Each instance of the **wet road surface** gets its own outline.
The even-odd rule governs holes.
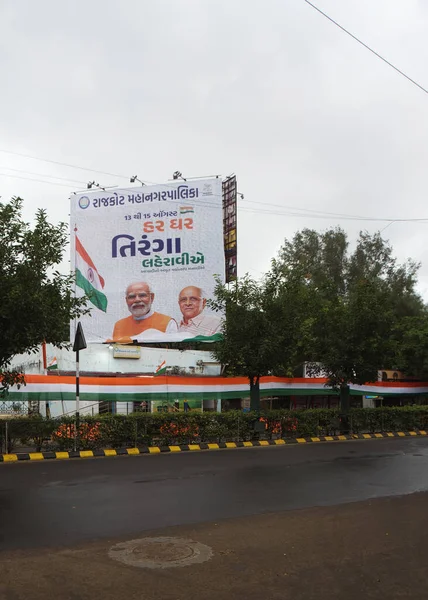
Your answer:
[[[428,440],[424,438],[405,438],[261,448],[181,454],[49,462],[5,464],[0,465],[0,551],[49,547],[61,547],[119,537],[128,538],[149,530],[306,508],[336,505],[376,498],[405,495],[428,490]]]

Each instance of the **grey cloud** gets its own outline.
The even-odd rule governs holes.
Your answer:
[[[427,96],[367,52],[302,1],[186,0],[139,1],[91,0],[69,3],[50,0],[4,0],[0,6],[0,74],[3,90],[0,102],[0,148],[126,175],[135,174],[152,181],[165,181],[177,168],[190,175],[237,173],[244,196],[268,211],[267,203],[358,215],[390,218],[425,217],[427,146]],[[428,8],[423,2],[386,0],[345,3],[338,0],[320,0],[317,5],[426,86]],[[388,222],[362,222],[281,216],[273,214],[259,214],[242,209],[239,216],[239,270],[256,274],[266,269],[283,240],[304,226],[320,228],[341,224],[354,240],[360,228],[382,229]],[[0,193],[3,199],[15,194],[24,196],[29,217],[36,207],[45,206],[54,219],[67,219],[69,189],[0,176]],[[393,224],[385,230],[401,261],[410,256],[422,261],[421,289],[428,299],[428,258],[425,242],[427,224]],[[37,162],[0,153],[0,174],[9,167],[86,181],[95,178],[106,185],[123,184],[127,181]],[[243,202],[241,206],[253,209],[256,205]]]

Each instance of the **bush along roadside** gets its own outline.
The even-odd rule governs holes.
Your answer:
[[[339,411],[332,409],[310,409],[297,411],[281,410],[264,412],[259,414],[234,411],[223,413],[140,413],[129,415],[114,415],[82,417],[77,431],[73,417],[64,417],[56,419],[45,419],[40,417],[7,419],[0,421],[0,450],[5,453],[19,450],[24,447],[26,451],[68,451],[73,449],[76,440],[78,449],[89,449],[188,444],[205,442],[248,441],[256,439],[280,439],[337,435],[340,429]],[[351,433],[365,433],[428,430],[428,407],[416,406],[412,407],[360,408],[350,410]]]

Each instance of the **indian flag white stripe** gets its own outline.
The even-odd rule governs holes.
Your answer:
[[[119,395],[145,394],[182,393],[190,395],[196,394],[215,393],[221,394],[236,393],[249,396],[249,385],[245,382],[235,383],[233,379],[221,380],[217,383],[205,383],[200,380],[193,379],[194,384],[175,382],[168,383],[159,379],[159,383],[155,382],[148,384],[147,379],[139,385],[126,385],[123,379],[112,378],[111,383],[108,378],[101,383],[80,383],[80,389],[82,393]],[[306,394],[317,393],[323,395],[332,391],[319,384],[314,384],[295,382],[286,383],[279,381],[261,382],[260,391],[268,394],[271,389],[280,394]],[[39,382],[29,382],[18,390],[15,386],[9,389],[16,395],[30,393],[75,393],[75,383],[71,377],[64,378],[65,381],[49,383],[44,376],[39,376],[46,380]],[[427,383],[416,386],[386,386],[367,385],[361,386],[351,385],[351,391],[355,394],[398,395],[413,394],[428,394],[428,388]],[[38,376],[32,376],[32,379],[38,378]]]
[[[101,310],[106,312],[108,303],[106,295],[102,291],[105,284],[104,280],[99,273],[88,253],[87,253],[77,236],[75,237],[76,248],[76,262],[75,266],[76,272],[76,285],[83,289],[91,303]]]

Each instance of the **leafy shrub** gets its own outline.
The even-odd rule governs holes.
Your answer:
[[[257,438],[288,438],[333,435],[339,432],[339,411],[335,409],[309,409],[305,410],[278,410],[266,411],[261,414],[232,411],[224,413],[140,413],[129,415],[111,415],[88,417],[81,417],[78,433],[78,445],[80,449],[113,448],[158,445],[174,445],[204,442],[245,441]],[[73,416],[56,419],[46,419],[38,417],[8,419],[7,450],[6,446],[5,421],[0,421],[0,441],[2,450],[10,452],[19,445],[31,446],[37,451],[49,448],[56,450],[71,450],[74,446],[75,425]],[[354,408],[349,412],[352,431],[357,433],[366,432],[428,430],[428,406],[411,406],[407,407]],[[264,424],[264,430],[255,433],[254,423],[259,420]]]
[[[52,433],[51,439],[53,443],[60,450],[66,451],[74,449],[75,437],[78,445],[86,449],[93,449],[98,448],[101,440],[100,423],[94,420],[92,421],[82,421],[77,429],[75,423],[68,419],[60,424]]]

